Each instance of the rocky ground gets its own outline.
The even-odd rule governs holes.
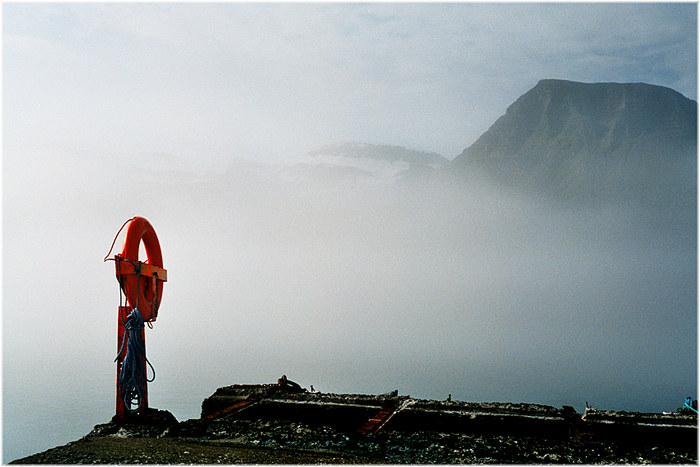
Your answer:
[[[369,464],[374,460],[341,453],[307,451],[287,448],[247,446],[235,441],[216,440],[212,441],[190,438],[124,438],[112,436],[91,436],[50,450],[11,462],[11,464],[164,464],[172,465],[185,464],[354,464]]]
[[[408,425],[397,416],[376,433],[364,434],[354,424],[333,423],[342,414],[354,414],[368,404],[407,401],[392,394],[378,396],[293,394],[282,393],[273,385],[223,387],[204,402],[202,418],[179,422],[167,411],[152,409],[120,421],[114,420],[97,426],[82,439],[12,462],[26,464],[374,464],[574,464],[698,464],[697,443],[686,437],[682,440],[659,437],[640,439],[635,436],[605,440],[588,426],[573,424],[568,432],[564,423],[564,430],[504,432],[515,419],[501,416],[507,414],[540,420],[567,420],[561,416],[568,411],[552,407],[533,405],[425,401],[413,399],[405,412],[427,410],[443,418],[458,412],[463,414],[458,424],[445,425],[442,418],[434,419],[432,424]],[[638,414],[597,411],[587,415],[605,426],[669,423],[696,426],[697,418],[691,415]],[[230,404],[237,396],[248,397],[252,395],[262,398],[257,409],[246,409],[238,414],[221,410],[220,404]],[[463,425],[479,416],[486,421],[496,420],[496,431],[476,432]],[[312,407],[325,407],[333,416],[307,417]],[[265,413],[265,401],[276,409]],[[281,410],[285,403],[298,412]]]
[[[314,426],[296,422],[228,419],[222,418],[209,424],[202,434],[196,420],[182,422],[160,432],[156,429],[146,430],[111,424],[99,425],[83,439],[18,460],[12,463],[47,464],[345,464],[369,464],[378,463],[401,464],[502,464],[525,463],[544,464],[557,463],[610,464],[697,464],[697,457],[692,449],[674,449],[656,446],[627,446],[601,442],[545,439],[534,437],[495,435],[481,435],[427,431],[407,432],[388,430],[367,436],[338,431],[330,427]],[[186,436],[194,430],[201,434],[196,437]]]
[[[319,452],[330,451],[349,453],[378,462],[396,464],[456,464],[489,463],[583,463],[587,464],[604,463],[661,463],[665,464],[696,463],[697,459],[690,454],[651,446],[634,448],[596,442],[580,442],[501,435],[481,435],[427,431],[406,432],[390,430],[382,431],[370,436],[358,436],[337,431],[329,427],[314,427],[299,423],[288,423],[277,421],[223,420],[211,425],[207,436],[216,439],[220,436],[228,438],[234,432],[238,442],[260,446],[281,446],[315,450]]]

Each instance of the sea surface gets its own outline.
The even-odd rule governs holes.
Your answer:
[[[80,439],[92,430],[95,425],[108,422],[116,412],[116,371],[110,361],[105,361],[102,369],[79,367],[74,369],[75,373],[71,375],[37,365],[37,371],[15,377],[7,373],[4,379],[3,410],[3,449],[2,462],[6,464],[11,461]],[[199,417],[203,396],[195,390],[164,392],[157,379],[151,384],[150,393],[154,406],[168,410],[179,420]],[[214,389],[207,388],[204,392],[212,393]],[[163,382],[168,382],[168,377],[162,377]]]

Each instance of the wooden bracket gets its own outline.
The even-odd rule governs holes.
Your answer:
[[[119,264],[119,273],[122,275],[133,275],[137,274],[143,276],[149,277],[166,282],[167,280],[167,270],[147,263],[141,262],[138,263],[140,268],[140,273],[137,273],[137,269],[134,264],[128,261],[121,260]]]

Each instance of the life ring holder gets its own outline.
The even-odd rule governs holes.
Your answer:
[[[160,244],[155,231],[151,224],[145,218],[136,216],[125,222],[122,228],[129,223],[124,239],[122,252],[114,256],[116,276],[121,288],[126,296],[129,306],[133,309],[138,309],[144,322],[150,323],[156,320],[163,293],[162,282],[167,282],[167,272],[163,267],[163,262]],[[138,257],[141,242],[143,242],[147,258],[146,262],[140,261]]]

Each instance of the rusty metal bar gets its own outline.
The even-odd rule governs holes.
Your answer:
[[[225,408],[202,417],[200,417],[204,420],[209,420],[221,417],[225,415],[231,415],[242,411],[248,408],[253,405],[259,401],[257,398],[249,398],[239,402]]]

